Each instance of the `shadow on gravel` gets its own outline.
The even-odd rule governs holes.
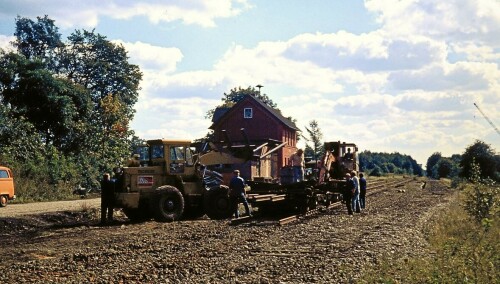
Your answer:
[[[0,238],[4,241],[13,238],[15,242],[24,239],[31,239],[46,231],[61,229],[80,227],[99,226],[99,221],[92,212],[84,212],[62,211],[60,212],[56,212],[33,215],[28,215],[20,217],[6,217],[4,218],[0,217]],[[121,226],[122,224],[129,223],[128,219],[122,220],[121,219],[109,224],[104,225],[107,226]]]

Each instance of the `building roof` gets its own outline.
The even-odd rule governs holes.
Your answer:
[[[271,107],[256,97],[249,95],[245,95],[243,99],[242,99],[230,109],[226,108],[217,108],[212,119],[213,123],[209,128],[214,130],[215,125],[223,118],[230,114],[232,109],[234,109],[245,101],[249,99],[254,101],[267,111],[278,120],[282,123],[288,127],[297,131],[301,131],[291,120],[283,116],[280,111]]]

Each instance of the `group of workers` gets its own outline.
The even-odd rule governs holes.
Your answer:
[[[356,171],[352,171],[351,173],[346,173],[345,178],[346,181],[343,193],[343,199],[346,205],[347,210],[349,215],[353,215],[353,211],[357,213],[361,213],[361,209],[365,209],[366,203],[366,196],[367,182],[362,173],[359,174],[359,179],[358,179]]]
[[[360,173],[358,179],[356,171],[351,171],[350,173],[346,173],[345,178],[346,182],[344,186],[343,194],[343,198],[347,208],[349,215],[353,215],[353,212],[360,213],[361,209],[365,209],[366,205],[366,196],[367,182],[362,173]],[[248,204],[245,193],[245,183],[244,179],[240,177],[240,172],[235,169],[234,175],[230,182],[230,195],[234,210],[234,216],[239,219],[238,203],[243,203],[247,215],[251,217],[251,211]],[[289,163],[293,170],[293,182],[300,182],[304,180],[304,172],[305,164],[304,153],[302,149],[299,149],[290,156]],[[353,155],[349,148],[344,157],[346,160],[353,160]]]

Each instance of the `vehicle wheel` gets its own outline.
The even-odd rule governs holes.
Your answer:
[[[176,188],[172,186],[163,186],[157,189],[158,193],[157,197],[153,201],[152,207],[154,212],[154,220],[162,222],[169,222],[173,221],[180,220],[183,214],[184,210],[184,199],[182,193]]]
[[[147,208],[125,208],[124,207],[123,212],[130,221],[134,222],[138,222],[145,221],[151,219],[150,215],[148,213]]]
[[[7,206],[8,200],[7,196],[5,195],[0,195],[0,207],[4,207]]]
[[[218,187],[214,187],[209,190],[205,193],[204,200],[204,205],[205,211],[209,218],[214,219],[223,219],[231,217],[233,210],[229,196],[229,188],[225,186],[220,186]]]

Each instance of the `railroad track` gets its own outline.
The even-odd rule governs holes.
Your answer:
[[[322,212],[325,212],[334,208],[338,208],[344,204],[340,200],[325,207],[319,207],[308,211],[304,214],[293,215],[281,218],[277,220],[266,220],[263,218],[256,218],[247,216],[230,220],[230,225],[239,225],[243,224],[258,225],[269,225],[282,226],[298,221],[303,218],[316,215]],[[367,192],[367,196],[368,196],[390,189],[388,188],[396,187],[394,188],[400,187],[414,179],[409,177],[407,179],[406,177],[402,179],[388,180],[378,180],[371,184],[370,184]],[[261,198],[273,198],[269,196],[265,196]],[[279,197],[284,199],[284,195]]]

